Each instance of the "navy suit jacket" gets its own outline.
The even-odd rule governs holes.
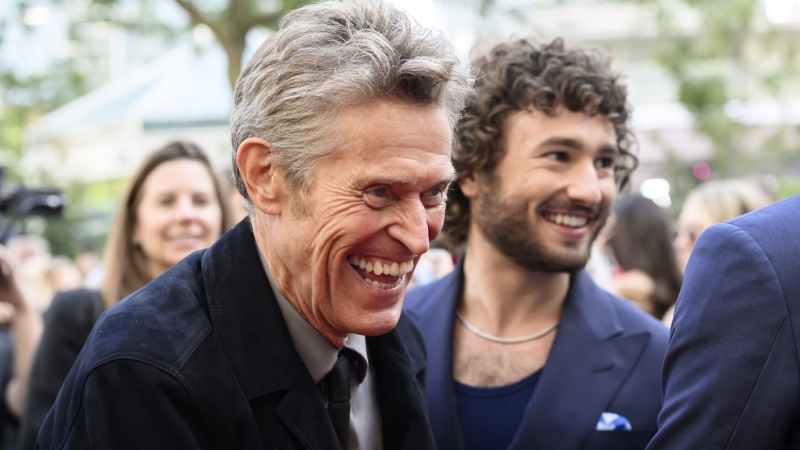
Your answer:
[[[668,338],[667,328],[628,303],[599,288],[584,270],[574,275],[554,342],[535,392],[526,409],[520,428],[510,446],[512,450],[546,449],[551,450],[586,449],[643,449],[656,431],[656,418],[661,407],[660,372]],[[457,401],[453,383],[452,355],[454,316],[463,283],[463,263],[459,263],[451,274],[436,282],[411,290],[406,296],[404,309],[423,335],[428,355],[428,366],[426,379],[429,416],[438,450],[463,450],[465,446],[457,409]],[[594,431],[602,412],[611,412],[627,417],[634,431]]]
[[[649,449],[800,449],[800,255],[800,195],[765,208],[709,228],[698,239],[688,263],[684,284],[677,303],[669,347],[664,366],[664,407],[659,417],[660,429]]]
[[[336,449],[340,447],[319,391],[294,347],[285,322],[260,261],[249,220],[244,220],[207,250],[194,253],[146,286],[104,313],[97,322],[41,428],[37,445],[43,449]],[[423,394],[425,358],[421,338],[408,319],[402,316],[396,328],[385,335],[366,338],[371,364],[375,367],[385,449],[433,449],[433,440],[427,423]]]

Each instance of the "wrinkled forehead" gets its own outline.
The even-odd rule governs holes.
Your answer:
[[[392,184],[414,184],[433,178],[451,178],[454,172],[451,156],[453,133],[446,110],[442,107],[416,105],[387,101],[378,101],[341,110],[335,121],[335,133],[332,151],[327,159],[342,165],[342,169],[358,168],[360,172],[356,175],[367,175],[372,178],[381,178]]]

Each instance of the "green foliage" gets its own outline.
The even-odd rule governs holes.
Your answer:
[[[800,164],[798,160],[797,127],[780,126],[772,130],[757,129],[739,122],[726,111],[732,100],[747,102],[756,99],[773,98],[779,105],[784,99],[796,97],[800,87],[798,83],[800,48],[795,31],[768,24],[759,10],[763,4],[760,0],[617,0],[641,5],[656,17],[663,42],[655,58],[677,82],[677,98],[694,115],[696,131],[710,140],[714,150],[711,166],[715,177],[737,177],[757,172],[800,177]],[[687,18],[696,20],[699,26],[692,28],[686,26]]]
[[[710,111],[718,110],[724,106],[728,99],[724,80],[719,75],[710,75],[708,76],[684,80],[679,86],[678,98],[689,110],[696,114],[704,114]]]

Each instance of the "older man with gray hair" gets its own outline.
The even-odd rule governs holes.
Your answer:
[[[98,321],[39,434],[39,448],[202,449],[433,449],[422,395],[426,356],[418,333],[400,311],[405,290],[417,261],[442,228],[446,191],[455,174],[450,158],[453,127],[472,84],[444,37],[416,25],[404,12],[381,0],[354,0],[306,6],[288,15],[277,32],[264,43],[245,68],[236,87],[231,125],[235,181],[250,207],[250,215],[209,249],[194,254],[107,312]]]

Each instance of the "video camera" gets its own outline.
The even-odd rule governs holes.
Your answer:
[[[3,192],[0,196],[0,244],[4,244],[10,236],[12,226],[18,221],[27,217],[35,216],[44,217],[62,217],[65,204],[65,197],[61,190],[54,188],[36,188],[14,187],[7,192]],[[3,186],[4,168],[0,167],[0,186]]]

